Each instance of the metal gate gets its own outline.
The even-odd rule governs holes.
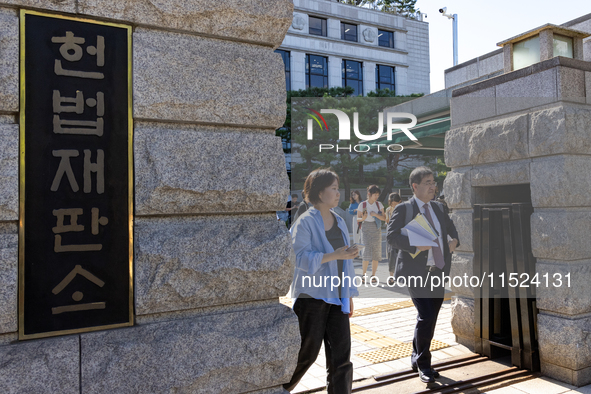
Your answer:
[[[482,285],[475,292],[475,326],[476,352],[492,358],[498,357],[510,353],[513,365],[534,371],[539,371],[539,359],[536,316],[537,314],[535,288],[528,282],[535,276],[535,260],[531,251],[530,217],[533,211],[531,203],[512,203],[508,204],[478,204],[474,206],[473,226],[474,230],[474,275],[483,278]]]

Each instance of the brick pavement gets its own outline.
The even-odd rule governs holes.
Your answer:
[[[413,305],[399,309],[355,316],[350,319],[354,330],[379,334],[379,338],[391,340],[395,343],[411,343],[416,319],[416,310]],[[358,381],[376,376],[410,368],[410,356],[400,358],[385,362],[373,363],[358,356],[381,348],[379,340],[372,340],[372,336],[359,336],[352,334],[352,360],[354,371],[353,380]],[[355,310],[399,303],[410,300],[406,289],[392,289],[387,286],[382,286],[389,274],[387,260],[383,259],[379,264],[377,275],[380,279],[380,285],[376,287],[365,285],[360,287],[360,297],[354,299]],[[579,388],[544,377],[540,377],[487,392],[491,394],[576,394],[591,394],[591,385]],[[451,325],[451,304],[448,299],[443,305],[439,315],[434,335],[434,339],[450,346],[432,352],[433,362],[439,362],[453,357],[470,354],[470,350],[456,342]],[[326,362],[323,347],[316,361],[292,393],[323,392],[326,386]],[[362,275],[361,260],[354,260],[356,275]],[[386,342],[383,346],[392,346],[392,342]],[[289,302],[283,297],[282,302]]]
[[[414,328],[416,321],[416,309],[412,305],[400,309],[351,317],[351,323],[368,331],[379,334],[380,338],[393,340],[394,344],[403,343],[412,343]],[[400,358],[385,362],[373,363],[358,356],[388,346],[392,346],[392,342],[386,341],[381,347],[379,340],[372,340],[370,335],[365,341],[356,335],[352,335],[352,361],[354,370],[353,381],[365,379],[374,376],[410,368],[410,356]],[[381,282],[376,288],[367,284],[360,287],[360,296],[354,299],[355,310],[402,302],[410,300],[408,294],[405,289],[393,289],[384,284],[388,276],[388,262],[384,259],[379,264],[377,274]],[[456,342],[451,326],[451,307],[449,299],[442,306],[436,327],[434,339],[443,342],[450,346],[443,349],[432,352],[434,362],[452,357],[471,353],[468,349]],[[326,386],[326,377],[324,348],[322,348],[315,363],[308,371],[299,384],[292,392],[297,393],[320,390]],[[361,275],[362,269],[360,260],[354,260],[356,274]]]

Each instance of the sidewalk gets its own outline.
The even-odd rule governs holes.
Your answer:
[[[414,328],[416,321],[416,311],[405,289],[393,289],[383,285],[388,277],[388,263],[385,259],[380,261],[377,273],[381,284],[377,287],[371,287],[367,284],[359,288],[360,297],[354,299],[355,313],[351,320],[353,378],[354,382],[385,374],[411,368],[410,358]],[[432,355],[434,364],[453,357],[472,354],[470,350],[456,342],[451,325],[451,294],[447,294],[439,315],[432,345]],[[487,392],[497,394],[543,394],[579,393],[591,394],[591,385],[578,388],[544,377],[539,377]],[[316,361],[292,393],[323,392],[326,386],[325,354],[322,348]],[[354,263],[356,275],[362,275],[361,261],[356,259]],[[291,299],[282,298],[281,302],[291,305]],[[375,390],[368,390],[363,393],[371,393]]]
[[[379,375],[410,368],[410,357],[414,327],[416,320],[416,311],[405,289],[393,289],[383,285],[389,275],[387,260],[382,260],[379,264],[377,275],[380,279],[380,286],[372,287],[368,284],[359,288],[360,296],[354,299],[355,314],[351,319],[352,349],[352,360],[354,371],[353,380],[357,381]],[[471,353],[467,348],[456,343],[451,326],[451,306],[448,299],[442,306],[435,332],[434,338],[442,348],[432,352],[434,362],[452,357]],[[292,393],[299,393],[322,390],[326,385],[326,377],[324,348],[322,348],[316,361]],[[356,259],[354,263],[356,275],[362,275],[361,261]],[[290,303],[290,299],[283,298],[281,302]]]

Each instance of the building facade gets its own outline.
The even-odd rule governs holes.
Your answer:
[[[297,90],[312,87],[333,87],[352,86],[355,90],[355,94],[366,94],[377,89],[392,89],[399,95],[408,95],[412,93],[429,93],[430,89],[429,43],[428,24],[422,20],[418,20],[365,8],[344,4],[329,0],[294,0],[294,17],[285,37],[277,52],[282,54],[285,65],[287,90]]]

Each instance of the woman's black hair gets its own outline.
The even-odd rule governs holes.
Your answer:
[[[367,198],[368,196],[368,199],[370,194],[381,193],[381,192],[380,188],[376,185],[371,185],[367,187],[367,194],[368,192]]]
[[[304,193],[308,201],[314,205],[320,202],[319,194],[326,188],[333,184],[335,180],[339,181],[339,177],[336,173],[329,169],[318,169],[311,172],[306,179],[304,186]]]

